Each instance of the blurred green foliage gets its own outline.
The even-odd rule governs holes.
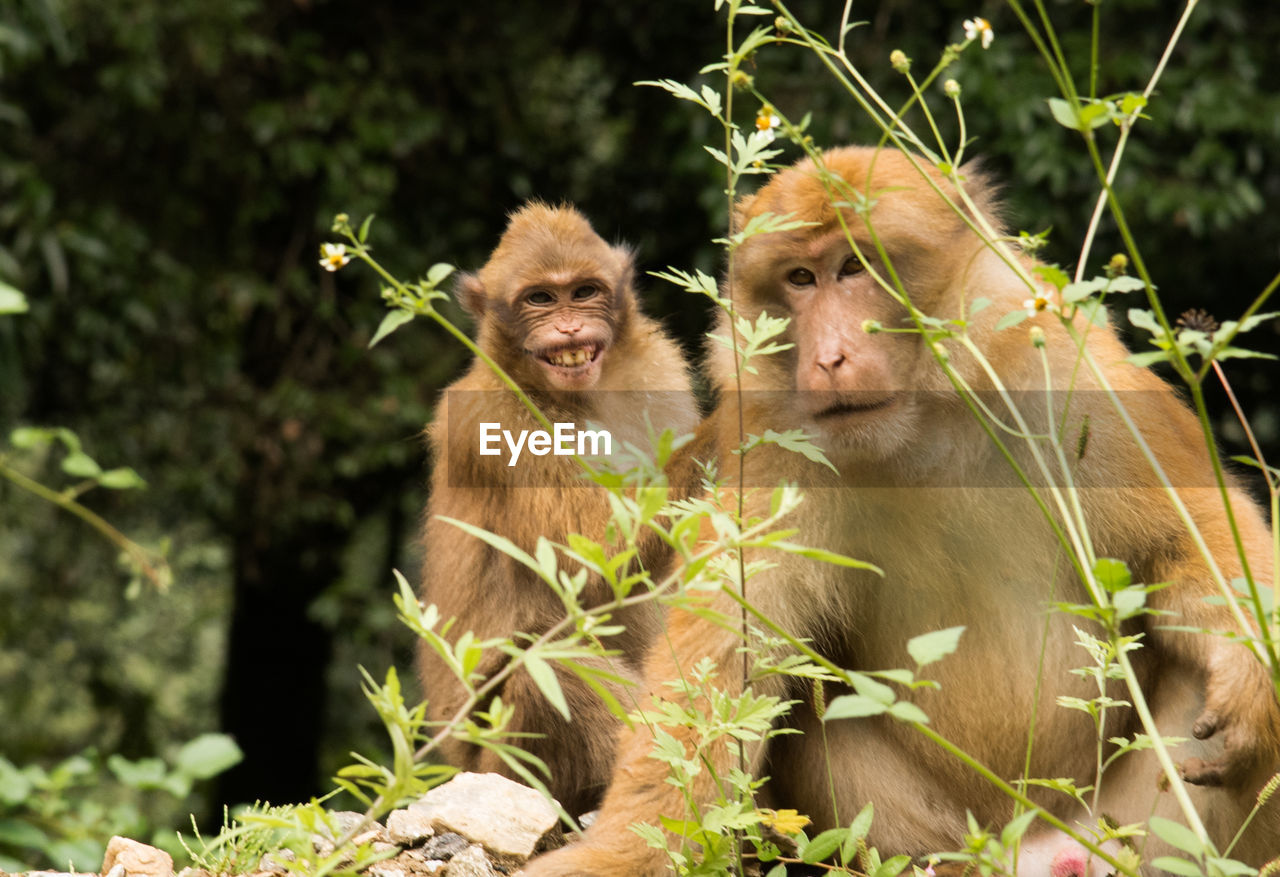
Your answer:
[[[425,477],[421,433],[438,390],[462,365],[459,347],[424,325],[366,350],[383,308],[368,272],[322,273],[315,258],[334,213],[378,214],[379,257],[399,276],[415,276],[440,259],[476,268],[495,242],[507,211],[529,196],[577,202],[604,236],[636,244],[642,269],[719,267],[712,239],[725,223],[721,178],[701,146],[712,134],[702,114],[634,81],[670,77],[688,82],[723,49],[711,2],[406,4],[341,0],[128,0],[0,0],[0,280],[28,294],[30,312],[0,318],[0,437],[19,426],[68,426],[95,458],[139,471],[148,491],[91,495],[85,502],[143,543],[172,539],[173,590],[127,600],[113,549],[57,509],[0,484],[0,714],[0,753],[14,764],[55,763],[89,747],[139,760],[214,728],[232,732],[246,753],[208,803],[305,800],[353,749],[375,752],[381,739],[354,666],[409,668],[410,635],[394,622],[392,566],[415,578]],[[1117,186],[1172,312],[1196,305],[1230,318],[1268,281],[1280,259],[1280,172],[1280,17],[1256,14],[1245,0],[1223,0],[1200,8],[1132,145]],[[995,2],[895,0],[867,7],[870,20],[848,37],[870,78],[890,93],[901,85],[887,58],[898,47],[928,67],[971,14],[988,16],[999,36],[988,52],[969,52],[950,73],[964,86],[972,149],[1006,185],[1011,225],[1035,231],[1053,226],[1048,258],[1070,264],[1093,203],[1093,176],[1070,133],[1049,119],[1052,84],[1010,12]],[[1105,0],[1101,94],[1141,86],[1180,11],[1156,0]],[[814,113],[814,134],[827,143],[873,137],[805,53],[771,52],[754,75],[786,114]],[[1280,426],[1271,379],[1244,366],[1231,373],[1269,451],[1280,451]],[[648,306],[697,350],[707,315],[674,287],[647,279]],[[1063,0],[1048,5],[1074,56],[1083,58],[1091,5]],[[12,459],[48,483],[59,475],[38,453]],[[839,12],[807,0],[796,11],[814,25]],[[1117,246],[1105,227],[1093,257],[1102,264]],[[1257,343],[1280,350],[1280,337],[1258,334]]]

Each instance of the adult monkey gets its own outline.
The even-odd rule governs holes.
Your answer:
[[[737,228],[768,213],[813,222],[812,227],[751,237],[736,251],[732,277],[738,310],[752,324],[762,311],[790,317],[791,352],[753,362],[741,400],[732,391],[732,353],[712,350],[711,367],[722,397],[709,422],[726,475],[735,476],[739,405],[748,435],[803,426],[826,451],[839,475],[770,444],[747,454],[744,479],[749,487],[798,480],[809,493],[794,522],[805,542],[876,563],[885,577],[787,556],[749,582],[748,597],[764,614],[844,667],[867,671],[914,666],[904,642],[915,634],[962,624],[966,628],[955,653],[924,671],[940,688],[898,692],[930,716],[931,727],[1008,781],[1022,776],[1034,719],[1029,775],[1093,782],[1096,734],[1087,715],[1055,705],[1057,696],[1096,697],[1097,690],[1069,669],[1090,663],[1072,628],[1091,624],[1048,608],[1053,601],[1089,602],[1084,588],[1033,498],[959,397],[920,334],[865,331],[906,326],[907,310],[874,279],[897,276],[915,306],[930,317],[968,320],[970,335],[995,369],[1037,431],[1066,414],[1072,472],[1096,556],[1123,559],[1137,583],[1170,582],[1147,600],[1174,618],[1142,617],[1143,648],[1132,654],[1161,733],[1202,738],[1174,751],[1215,844],[1226,846],[1278,762],[1280,714],[1267,672],[1242,644],[1160,625],[1233,630],[1228,610],[1204,600],[1216,592],[1204,560],[1087,367],[1077,367],[1077,346],[1051,313],[1037,313],[1026,327],[996,331],[999,316],[1024,306],[1028,287],[939,195],[956,189],[931,167],[921,173],[899,152],[845,147],[821,156],[829,177],[806,159],[737,205]],[[885,852],[919,855],[959,848],[970,812],[980,824],[999,828],[1014,814],[1009,798],[909,726],[883,716],[827,722],[825,752],[814,709],[802,702],[790,719],[805,734],[775,737],[749,754],[756,772],[771,775],[771,802],[812,816],[817,830],[847,823],[868,800],[876,805],[870,843]],[[1139,423],[1227,580],[1242,572],[1194,417],[1157,376],[1125,363],[1126,351],[1111,327],[1088,328],[1086,348]],[[532,862],[526,874],[661,874],[666,861],[625,826],[684,814],[681,792],[664,782],[664,765],[650,758],[651,734],[639,726],[624,734],[614,777],[597,820],[581,842]],[[701,617],[672,610],[667,624],[671,647],[652,650],[644,674],[650,691],[673,697],[661,684],[706,657],[722,669],[717,683],[739,692],[737,636]],[[1150,752],[1122,757],[1103,777],[1098,812],[1124,823],[1145,822],[1153,811],[1182,821]],[[1033,871],[1081,874],[1086,858],[1052,830],[1039,830],[1027,839]],[[1233,488],[1235,514],[1254,575],[1269,569],[1267,528],[1257,507]],[[1280,852],[1275,803],[1255,821],[1234,854],[1256,864]],[[960,344],[942,342],[951,366],[979,392],[994,382]],[[1039,790],[1031,797],[1062,819],[1094,822],[1064,795]],[[1112,709],[1105,736],[1131,735],[1140,729],[1130,710]],[[978,173],[966,168],[968,190],[989,218],[995,199]],[[773,676],[756,684],[756,690],[805,700],[805,692]],[[1023,468],[1037,476],[1024,441],[1003,436]],[[1043,339],[1056,393],[1045,394],[1045,370],[1033,339]],[[707,769],[692,794],[701,803],[714,797]],[[736,763],[724,747],[711,755],[720,775]],[[862,257],[853,253],[839,220],[844,219]],[[1160,853],[1159,840],[1148,839],[1144,859]],[[968,310],[980,296],[993,304]]]
[[[698,420],[687,367],[677,346],[638,306],[633,286],[633,256],[627,248],[606,244],[577,210],[531,202],[513,214],[497,248],[478,273],[461,277],[457,297],[478,324],[478,345],[530,394],[550,421],[610,432],[615,451],[627,440],[643,448],[648,427],[688,432]],[[448,516],[497,533],[532,555],[540,536],[561,544],[571,532],[602,542],[611,511],[606,490],[589,482],[571,457],[536,450],[531,438],[517,457],[502,437],[542,428],[485,363],[477,359],[463,377],[447,388],[428,435],[435,458],[425,532],[426,549],[421,597],[439,608],[442,618],[456,618],[450,637],[472,631],[478,639],[544,633],[566,615],[559,597],[527,568],[439,518]],[[526,736],[509,740],[542,760],[550,770],[549,789],[572,815],[594,809],[610,775],[618,723],[595,692],[576,675],[558,667],[557,674],[571,713],[571,725],[545,699],[527,673],[514,674],[495,694],[515,711],[509,730]],[[650,606],[615,615],[627,628],[607,643],[621,654],[594,663],[620,679],[634,678],[659,618]],[[419,651],[419,666],[433,720],[454,719],[468,695],[437,654],[424,644]],[[450,739],[442,746],[447,759],[461,768],[515,775],[495,752]],[[592,578],[580,597],[585,605],[599,605],[613,597],[605,582]],[[497,653],[475,670],[479,681],[501,669],[506,658]],[[649,551],[642,559],[652,569],[665,559]],[[604,450],[597,435],[586,448]],[[622,685],[609,684],[615,697],[622,696]]]

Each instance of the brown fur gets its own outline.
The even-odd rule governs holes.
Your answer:
[[[677,347],[635,304],[630,251],[604,243],[575,209],[533,203],[514,214],[497,248],[477,276],[465,276],[459,290],[464,305],[477,317],[479,344],[538,401],[549,420],[607,427],[615,438],[645,447],[645,414],[656,428],[688,432],[697,419],[686,365]],[[525,453],[509,468],[504,457],[479,456],[479,423],[497,422],[511,431],[540,428],[529,413],[482,361],[476,360],[466,374],[446,390],[428,434],[435,461],[426,524],[422,598],[438,606],[443,618],[457,617],[450,638],[471,630],[479,639],[545,632],[566,614],[556,594],[527,569],[436,516],[452,517],[495,532],[532,554],[540,536],[562,545],[570,532],[603,541],[610,510],[606,491],[585,481],[571,457]],[[526,673],[513,676],[497,694],[517,711],[511,731],[542,736],[511,740],[542,759],[551,770],[550,790],[570,813],[580,814],[596,806],[612,767],[617,723],[592,690],[571,672],[557,671],[573,717],[570,725],[546,702]],[[652,611],[620,613],[627,629],[608,643],[621,654],[594,662],[622,679],[636,678],[643,651],[656,626]],[[451,720],[465,700],[465,692],[434,653],[423,647],[419,662],[433,720]],[[564,376],[538,359],[542,352],[588,335],[604,346],[600,361],[583,376]],[[513,774],[493,753],[452,740],[443,747],[448,760],[465,769]],[[590,581],[583,596],[584,604],[597,605],[612,597],[603,581]],[[530,294],[562,295],[555,307],[530,304]],[[497,671],[505,659],[496,654],[476,672],[482,678]],[[588,283],[599,293],[581,303],[568,297]],[[653,554],[645,558],[651,568],[663,559]]]
[[[925,671],[941,688],[900,693],[929,714],[932,727],[1008,781],[1020,776],[1035,712],[1030,776],[1093,780],[1095,733],[1087,716],[1055,705],[1057,695],[1092,698],[1097,692],[1069,670],[1091,662],[1074,641],[1073,624],[1099,633],[1089,622],[1048,609],[1053,601],[1087,602],[1086,594],[1037,507],[954,392],[919,334],[864,334],[864,319],[898,327],[906,312],[863,270],[839,274],[849,251],[822,180],[805,160],[739,204],[738,225],[766,211],[820,221],[820,227],[752,238],[735,254],[733,286],[742,315],[788,314],[793,348],[744,375],[746,433],[805,427],[839,467],[840,476],[771,445],[749,453],[744,477],[749,487],[798,480],[808,495],[794,522],[802,540],[878,564],[885,577],[774,554],[775,567],[750,581],[747,595],[766,615],[846,667],[866,671],[913,666],[904,644],[911,635],[965,624],[958,652]],[[1173,750],[1194,785],[1191,794],[1217,845],[1225,846],[1277,764],[1280,714],[1267,672],[1246,649],[1221,637],[1171,631],[1162,624],[1233,630],[1227,610],[1204,601],[1217,590],[1169,500],[1154,484],[1132,440],[1086,369],[1075,369],[1075,345],[1050,314],[1032,320],[1045,331],[1060,414],[1068,383],[1077,386],[1067,418],[1071,446],[1089,416],[1089,438],[1073,468],[1098,556],[1124,559],[1138,583],[1172,582],[1148,601],[1168,615],[1143,620],[1144,647],[1133,655],[1159,728],[1166,735],[1209,737]],[[823,735],[812,707],[801,705],[791,719],[804,734],[779,736],[752,753],[757,771],[772,776],[772,802],[811,815],[815,831],[847,823],[868,800],[876,806],[869,842],[887,854],[954,850],[962,843],[968,811],[983,825],[1001,827],[1014,811],[998,790],[908,726],[883,717],[830,722]],[[875,202],[869,216],[914,304],[931,316],[958,318],[963,303],[984,295],[995,303],[976,317],[970,332],[1009,388],[1043,391],[1043,372],[1025,325],[997,333],[994,323],[1030,296],[1026,286],[944,203],[926,180],[898,153],[847,147],[824,155],[825,166]],[[1146,434],[1228,579],[1241,572],[1195,418],[1159,378],[1124,362],[1126,352],[1113,329],[1093,327],[1086,343]],[[616,771],[598,820],[582,842],[532,863],[527,874],[647,875],[664,872],[665,859],[625,827],[683,813],[681,792],[664,782],[664,765],[650,758],[651,734],[639,728],[624,734]],[[716,662],[725,689],[739,692],[737,637],[699,616],[675,612],[668,619],[670,647],[652,650],[644,674],[651,692],[704,656]],[[1182,821],[1170,793],[1160,791],[1154,756],[1143,752],[1125,757],[1104,775],[1100,811],[1122,823],[1143,822],[1154,812]],[[715,348],[710,365],[722,397],[709,426],[724,462],[739,442],[730,353]],[[1269,570],[1267,529],[1259,509],[1235,488],[1231,497],[1254,574]],[[1233,853],[1256,865],[1280,851],[1280,811],[1272,804]],[[980,392],[993,383],[957,343],[949,343],[950,362]],[[1093,822],[1064,795],[1033,791],[1035,800],[1064,819]],[[861,216],[843,211],[862,253],[884,271]],[[1139,727],[1127,709],[1110,713],[1106,736],[1133,734]],[[1036,429],[1048,420],[1043,392],[1022,399]],[[772,678],[756,690],[806,700],[804,689]],[[1023,466],[1034,473],[1024,442],[1005,437]],[[703,771],[694,797],[711,800],[710,771]],[[1037,691],[1037,659],[1045,636],[1043,686]],[[1151,838],[1142,851],[1147,858],[1168,851]],[[722,773],[735,761],[722,749],[715,766]],[[989,212],[991,196],[978,185],[979,208]],[[952,192],[949,183],[930,171],[933,184]],[[1032,843],[1053,853],[1055,840]]]

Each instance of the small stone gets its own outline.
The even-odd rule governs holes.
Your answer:
[[[387,864],[375,864],[369,868],[367,873],[373,877],[408,877],[408,872],[400,868],[386,865]]]
[[[497,877],[497,872],[480,845],[474,844],[452,858],[448,863],[444,871],[445,877]]]
[[[526,860],[534,853],[544,835],[556,827],[558,820],[555,808],[537,791],[496,774],[462,773],[426,794],[406,811],[430,826],[437,832],[452,831],[482,846],[501,860]]]
[[[108,875],[119,866],[123,868],[128,877],[170,877],[173,873],[173,859],[168,853],[145,844],[115,835],[108,843],[101,874]]]
[[[387,819],[387,831],[391,842],[401,845],[411,845],[424,838],[431,837],[435,832],[429,815],[412,807],[408,809],[394,810]]]
[[[296,861],[296,855],[292,850],[284,849],[266,853],[262,856],[258,864],[258,873],[265,874],[287,874],[289,870],[287,863]]]
[[[466,838],[454,832],[446,832],[429,839],[419,850],[425,858],[433,860],[446,861],[465,850],[470,844]]]

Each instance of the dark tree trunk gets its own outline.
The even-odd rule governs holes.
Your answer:
[[[308,616],[312,600],[341,575],[341,555],[349,535],[345,528],[318,523],[303,533],[273,534],[269,523],[249,514],[234,535],[234,603],[228,641],[228,653],[220,707],[222,731],[232,735],[244,752],[244,761],[219,778],[217,801],[231,806],[260,800],[277,805],[304,802],[327,789],[316,772],[325,714],[326,680],[332,653],[332,632]],[[238,508],[254,508],[252,499]]]

